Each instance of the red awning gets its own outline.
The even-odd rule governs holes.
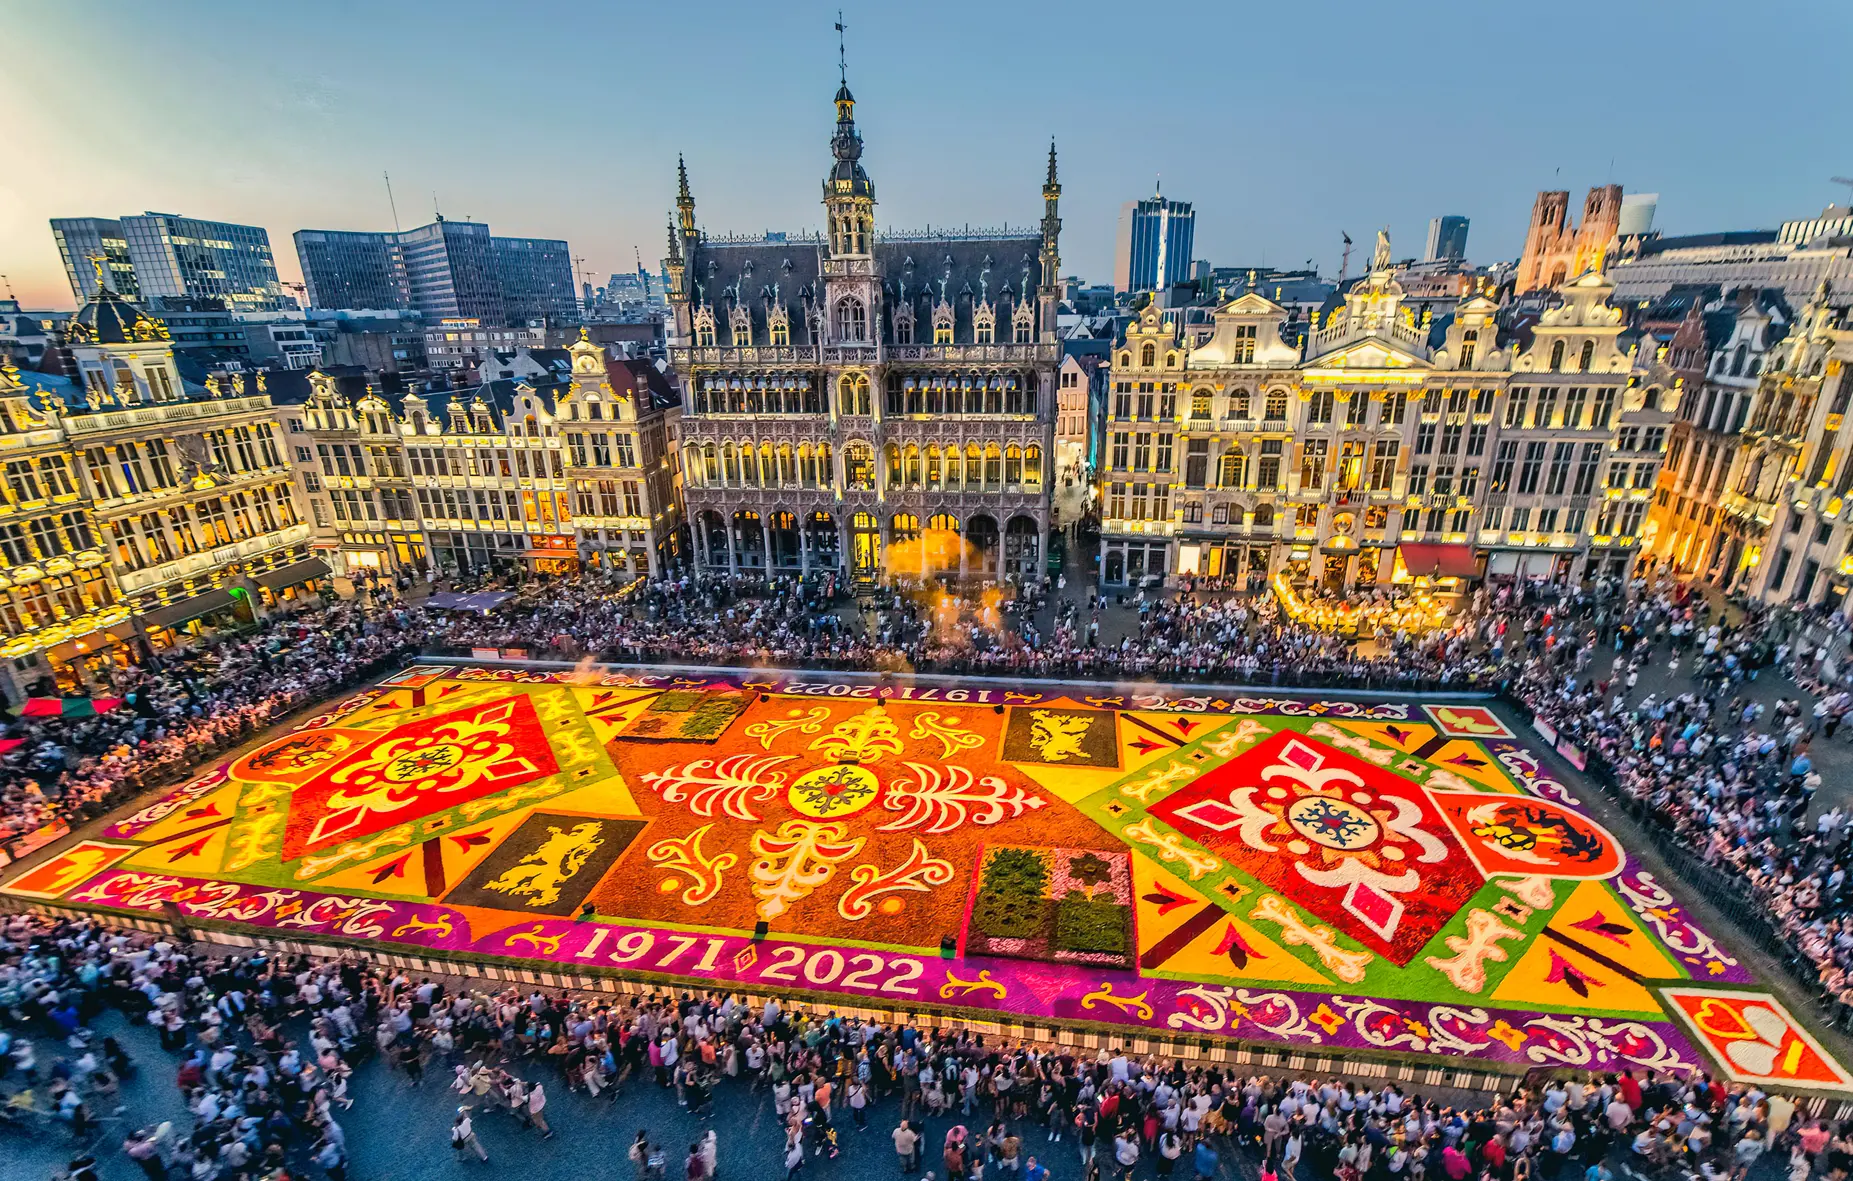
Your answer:
[[[1479,575],[1478,566],[1473,547],[1465,544],[1435,544],[1403,543],[1398,546],[1398,556],[1411,577],[1446,577],[1473,578]]]

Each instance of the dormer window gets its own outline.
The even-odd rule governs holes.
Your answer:
[[[693,322],[693,326],[697,347],[711,348],[716,346],[716,326],[711,309],[704,307],[696,312]]]
[[[1591,340],[1585,342],[1582,347],[1579,365],[1579,372],[1589,372],[1592,366],[1595,352],[1595,342]]]
[[[734,347],[750,347],[752,343],[752,324],[750,315],[745,309],[736,307],[730,314],[730,326],[731,342]]]
[[[974,308],[973,319],[974,341],[984,345],[994,343],[995,333],[995,312],[989,303],[983,303]]]
[[[895,338],[896,344],[912,344],[914,340],[914,312],[911,305],[903,304],[896,311],[894,324]]]
[[[853,296],[843,296],[836,304],[836,337],[839,342],[859,343],[867,340],[867,323],[866,312],[861,301]]]
[[[1257,332],[1255,324],[1237,326],[1235,332],[1235,347],[1233,361],[1238,364],[1248,364],[1253,362]]]
[[[1143,347],[1141,353],[1141,367],[1150,368],[1156,366],[1156,346],[1147,342]]]
[[[770,344],[776,347],[788,347],[790,343],[790,323],[788,314],[782,305],[774,308],[768,313],[767,320]]]
[[[1476,353],[1478,334],[1477,330],[1469,329],[1463,333],[1460,362],[1457,368],[1468,369],[1472,367]]]
[[[1034,313],[1028,301],[1018,302],[1012,318],[1014,343],[1026,344],[1031,342],[1034,330]]]
[[[951,305],[942,300],[935,308],[933,313],[934,331],[934,344],[939,345],[948,345],[953,343],[954,313]]]
[[[1566,351],[1566,342],[1559,340],[1552,345],[1548,369],[1553,372],[1561,371]]]

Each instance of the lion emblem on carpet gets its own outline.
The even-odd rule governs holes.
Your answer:
[[[526,899],[528,906],[547,906],[559,900],[561,887],[581,870],[593,853],[604,844],[602,822],[590,821],[566,830],[549,825],[547,839],[521,860],[484,887],[489,890]]]

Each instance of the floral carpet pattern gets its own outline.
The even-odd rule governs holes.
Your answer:
[[[19,900],[237,924],[295,938],[356,939],[643,978],[723,983],[751,993],[790,992],[888,1013],[935,1005],[1004,1024],[1077,1019],[1182,1040],[1214,1035],[1327,1051],[1358,1048],[1536,1066],[1718,1070],[1743,1081],[1847,1090],[1853,1077],[1624,849],[1495,711],[1477,703],[1308,701],[1104,687],[1045,690],[1000,682],[538,670],[424,664],[407,670],[14,871],[0,889]]]

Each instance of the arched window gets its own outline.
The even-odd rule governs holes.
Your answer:
[[[1739,376],[1743,374],[1747,355],[1747,347],[1740,343],[1732,356],[1730,370],[1731,376]]]
[[[874,457],[872,448],[865,442],[852,442],[845,447],[845,483],[850,490],[873,490],[875,486]]]
[[[1566,343],[1559,339],[1552,346],[1549,362],[1549,370],[1553,372],[1560,371],[1565,357]]]
[[[904,483],[909,487],[918,488],[921,484],[921,453],[917,445],[909,444],[904,453],[904,462],[905,472]]]
[[[887,475],[886,484],[889,489],[897,489],[901,486],[903,477],[900,448],[897,444],[889,443],[885,448]]]
[[[943,474],[940,448],[936,445],[930,445],[926,452],[926,466],[925,477],[927,485],[934,488],[940,487]]]
[[[1023,460],[1023,481],[1026,486],[1032,488],[1039,488],[1042,483],[1043,475],[1042,471],[1043,455],[1041,447],[1035,443],[1025,448]]]
[[[1240,420],[1248,420],[1250,416],[1250,396],[1247,390],[1238,388],[1228,395],[1228,413],[1230,417]]]
[[[836,338],[843,342],[859,343],[867,340],[867,325],[866,314],[862,301],[852,296],[844,296],[836,303]]]
[[[1147,342],[1143,347],[1141,353],[1141,366],[1147,368],[1155,367],[1156,361],[1156,346]]]
[[[1003,483],[1008,486],[1014,486],[1022,484],[1022,458],[1020,449],[1014,443],[1005,450],[1004,456]]]
[[[984,484],[988,487],[994,487],[1002,484],[1002,475],[1001,452],[999,447],[995,443],[987,445],[985,452],[984,475]]]
[[[839,384],[840,397],[839,404],[839,414],[846,416],[869,416],[871,413],[869,380],[866,375],[857,373],[843,375]]]
[[[1120,365],[1122,369],[1128,369],[1132,367],[1132,354],[1128,351],[1123,351],[1120,355]]]
[[[975,443],[967,445],[965,456],[965,477],[967,486],[975,488],[981,486],[983,478],[983,471],[981,453],[979,447]]]
[[[1253,513],[1252,527],[1256,529],[1262,529],[1273,528],[1275,511],[1272,504],[1264,503],[1256,506]]]
[[[1579,363],[1579,372],[1589,372],[1593,363],[1595,348],[1594,340],[1584,342],[1581,352]]]

